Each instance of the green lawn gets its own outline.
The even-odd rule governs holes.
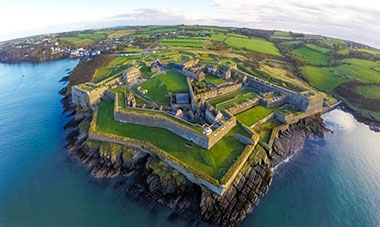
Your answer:
[[[220,85],[226,83],[227,81],[218,77],[215,75],[210,74],[206,74],[206,82],[212,83],[212,84],[216,85]]]
[[[176,93],[188,93],[188,87],[186,82],[186,78],[183,74],[171,71],[168,72],[160,75],[139,85],[143,88],[148,90],[148,92],[145,96],[159,104],[168,106],[170,102],[169,92]]]
[[[326,55],[330,53],[331,51],[331,50],[320,46],[314,45],[316,44],[305,44],[306,47],[312,50],[319,52],[323,54],[327,54]]]
[[[94,40],[86,38],[72,37],[58,37],[51,40],[54,42],[66,42],[71,44],[77,47],[86,47],[90,45],[94,42]]]
[[[380,99],[380,85],[361,85],[363,86],[358,86],[357,89],[358,93],[367,98],[374,99]]]
[[[345,81],[344,79],[335,74],[333,70],[328,68],[319,67],[311,66],[306,66],[301,68],[301,70],[303,74],[306,78],[310,85],[311,85],[324,91],[329,92],[331,91]]]
[[[246,48],[246,49],[266,54],[281,56],[280,52],[279,51],[274,45],[274,44],[265,40],[256,38],[245,38],[234,36],[230,36],[232,37],[228,37],[225,41],[226,44],[232,47],[241,48]]]
[[[176,39],[164,39],[160,41],[160,45],[162,46],[171,47],[187,47],[202,48],[204,45],[205,40],[201,39],[187,38],[180,38]]]
[[[291,52],[293,55],[311,65],[327,65],[329,60],[328,56],[318,52],[305,47],[301,47],[293,50]]]
[[[145,51],[143,49],[135,48],[127,47],[129,48],[125,48],[124,47],[123,52],[132,53],[137,53]]]
[[[217,179],[221,178],[243,150],[245,146],[234,139],[234,135],[237,133],[248,136],[246,132],[241,127],[237,126],[233,129],[221,140],[216,144],[210,150],[206,150],[194,144],[192,148],[185,146],[188,141],[167,130],[158,128],[126,123],[117,122],[113,118],[113,103],[104,101],[99,104],[99,109],[96,127],[96,131],[104,132],[149,142],[170,154],[199,171]]]
[[[273,112],[273,111],[269,109],[262,106],[257,106],[255,107],[250,109],[237,115],[237,120],[249,127],[250,126],[261,120]]]

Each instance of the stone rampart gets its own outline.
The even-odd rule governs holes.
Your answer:
[[[158,115],[147,115],[143,113],[135,113],[132,111],[118,110],[114,112],[114,119],[117,121],[130,123],[143,125],[152,127],[156,127],[166,129],[194,143],[203,148],[208,149],[210,148],[209,141],[208,137],[200,132],[195,132],[195,131],[185,127],[178,123],[176,123]],[[150,110],[145,110],[148,111]]]
[[[229,120],[225,121],[225,120],[220,121],[219,123],[223,125],[221,126],[216,129],[209,135],[208,134],[209,143],[208,145],[210,149],[213,145],[214,145],[220,140],[232,129],[236,126],[236,117],[232,116]]]
[[[227,109],[232,115],[236,115],[254,107],[258,105],[259,105],[259,99],[255,98],[253,99],[251,99],[239,104],[235,104],[234,106]]]
[[[222,95],[238,90],[242,87],[242,83],[236,83],[238,84],[227,85],[221,86],[202,93],[196,94],[194,95],[194,99],[199,102],[202,101]]]

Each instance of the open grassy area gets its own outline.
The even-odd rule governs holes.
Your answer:
[[[228,36],[223,33],[213,33],[210,39],[214,41],[224,42],[228,37]]]
[[[217,108],[217,109],[222,110],[230,107],[234,105],[235,104],[239,104],[247,100],[252,98],[257,97],[257,95],[253,90],[249,89],[245,89],[243,90],[239,90],[220,96],[213,98],[208,100],[209,103]]]
[[[319,46],[318,46],[314,44],[305,44],[306,47],[310,49],[321,53],[326,55],[330,53],[331,51],[332,50]]]
[[[220,78],[215,75],[210,74],[206,74],[206,82],[212,83],[212,84],[216,85],[220,85],[226,83],[227,81]]]
[[[71,44],[77,47],[87,47],[93,43],[94,41],[94,40],[86,38],[72,37],[60,37],[52,39],[53,42],[66,42]]]
[[[171,47],[187,47],[202,48],[204,45],[205,40],[201,39],[187,38],[180,38],[176,39],[164,39],[160,41],[160,45],[162,46]]]
[[[328,56],[316,51],[310,49],[305,47],[301,47],[293,50],[291,52],[294,56],[304,61],[305,61],[305,63],[312,65],[327,65],[329,60]]]
[[[311,85],[323,91],[329,92],[331,91],[342,83],[346,81],[338,75],[336,75],[332,69],[320,67],[310,66],[306,66],[301,68],[301,70],[303,74],[309,83]]]
[[[159,104],[164,105],[169,105],[170,99],[169,92],[176,93],[188,93],[188,87],[186,82],[186,78],[183,74],[171,71],[164,74],[161,74],[139,85],[143,88],[148,90],[148,92],[145,96]]]
[[[246,48],[246,49],[266,54],[281,56],[280,52],[279,51],[274,45],[274,44],[265,40],[257,38],[246,38],[234,36],[229,36],[225,41],[226,44],[232,47],[241,48]]]
[[[375,70],[375,68],[380,66],[380,64],[372,61],[350,58],[352,59],[345,59],[340,62],[342,63],[337,66],[332,68],[340,73],[365,82],[380,82],[380,72]]]
[[[128,48],[124,48],[123,51],[123,52],[132,53],[137,53],[145,51],[142,49],[129,47]]]
[[[96,41],[104,39],[106,36],[105,34],[99,33],[79,33],[78,32],[77,37],[87,39],[91,39]]]
[[[92,82],[97,83],[105,79],[115,75],[121,73],[129,67],[126,65],[120,65],[122,66],[108,67],[100,68],[96,69],[94,74],[93,77]]]
[[[273,111],[269,109],[262,106],[257,106],[255,107],[250,109],[237,115],[237,118],[240,122],[249,127],[250,126],[261,120],[273,112]]]
[[[266,122],[254,128],[254,130],[260,137],[260,141],[265,142],[263,143],[268,143],[270,139],[273,129],[278,126],[281,125],[281,122],[275,119],[271,119]]]
[[[115,39],[128,36],[135,33],[136,31],[136,29],[125,29],[121,30],[118,30],[113,32],[109,34],[108,33],[108,38],[113,39]]]
[[[358,93],[367,98],[374,99],[380,99],[380,85],[360,85],[362,86],[358,86],[357,89]]]
[[[241,153],[245,147],[245,146],[234,139],[234,135],[237,133],[247,136],[247,134],[241,127],[237,126],[233,129],[221,140],[216,144],[210,150],[206,150],[194,144],[191,148],[185,145],[188,141],[167,130],[158,128],[126,123],[117,122],[113,118],[113,103],[104,101],[99,104],[99,109],[96,127],[97,132],[98,131],[150,142],[157,147],[172,155],[176,158],[198,170],[214,178],[219,179],[222,177],[231,165]]]

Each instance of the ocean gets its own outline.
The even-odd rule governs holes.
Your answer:
[[[183,220],[170,218],[171,210],[163,208],[155,209],[146,204],[134,200],[125,196],[122,190],[117,189],[113,180],[97,180],[90,176],[87,169],[70,156],[64,149],[66,133],[62,128],[68,120],[67,114],[63,114],[58,92],[65,84],[58,82],[63,76],[69,75],[67,69],[73,69],[78,62],[74,60],[63,60],[38,64],[26,63],[10,65],[0,63],[0,151],[0,226],[188,226]],[[335,110],[323,116],[327,125],[335,132],[322,139],[308,139],[304,150],[276,168],[272,187],[256,209],[247,218],[241,226],[380,226],[380,133],[371,132],[367,126],[356,121],[351,115],[340,110]]]

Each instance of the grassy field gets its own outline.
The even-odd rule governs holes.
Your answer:
[[[223,33],[213,33],[210,39],[214,41],[224,42],[228,37],[228,36]]]
[[[356,79],[366,82],[380,82],[380,72],[377,71],[372,68],[380,67],[380,64],[378,63],[366,60],[358,59],[344,59],[341,63],[341,64],[332,68],[342,74],[344,74]]]
[[[327,65],[329,59],[327,55],[322,54],[318,52],[305,47],[301,47],[293,50],[290,52],[298,58],[304,61],[305,61],[305,63],[312,65]]]
[[[321,53],[326,55],[330,53],[331,51],[332,50],[322,47],[318,46],[314,44],[305,44],[306,47],[310,49]]]
[[[136,29],[125,29],[121,30],[118,30],[113,32],[109,34],[108,33],[108,38],[113,39],[115,39],[128,36],[135,33],[136,31]]]
[[[206,74],[206,82],[212,83],[212,84],[216,85],[220,85],[226,83],[227,81],[220,78],[214,75],[210,74]]]
[[[357,89],[358,93],[363,96],[367,98],[374,99],[380,99],[380,85],[361,85],[363,86],[358,86]]]
[[[273,111],[269,109],[262,106],[257,106],[255,107],[250,109],[244,112],[237,115],[237,118],[240,122],[249,127],[250,126],[261,120],[273,112]]]
[[[260,136],[260,140],[265,143],[268,143],[270,139],[273,129],[278,126],[282,123],[275,119],[271,119],[266,122],[254,128],[254,131]]]
[[[58,37],[60,38],[55,38],[51,40],[54,42],[66,42],[71,44],[77,47],[87,47],[93,43],[94,41],[95,40],[85,38],[73,37]]]
[[[123,52],[132,53],[137,53],[142,52],[145,50],[143,49],[135,48],[127,47],[129,48],[125,48],[124,47]]]
[[[327,68],[311,66],[306,66],[301,68],[301,70],[303,74],[306,78],[310,85],[319,89],[323,91],[329,92],[331,91],[345,81],[344,79],[339,76],[335,74],[333,70]]]
[[[252,98],[257,97],[257,95],[253,90],[247,89],[243,89],[245,90],[239,90],[220,96],[208,100],[209,103],[217,108],[217,109],[222,110],[226,108],[228,108],[234,105],[234,104],[238,104]]]
[[[148,90],[148,92],[145,96],[159,104],[164,105],[169,105],[170,99],[169,92],[176,93],[184,93],[188,92],[188,86],[187,88],[186,78],[183,74],[171,71],[164,74],[158,76],[139,85],[143,88]]]
[[[268,41],[256,38],[250,38],[252,39],[234,36],[230,36],[232,37],[228,37],[225,41],[226,44],[232,47],[241,48],[246,48],[246,49],[266,54],[281,56],[279,50],[275,47],[273,43],[268,42]]]
[[[176,39],[164,39],[160,41],[160,45],[162,46],[171,47],[186,47],[201,48],[204,46],[205,40],[201,39],[197,39],[185,38],[181,39],[180,38]]]
[[[106,36],[105,34],[99,33],[79,33],[78,32],[77,37],[85,39],[91,39],[95,41],[101,40],[105,38]]]
[[[245,146],[234,139],[234,135],[237,133],[247,136],[247,133],[241,128],[237,126],[233,129],[221,140],[216,144],[210,150],[206,150],[194,144],[191,148],[185,145],[188,141],[167,130],[153,127],[118,122],[113,119],[113,103],[109,102],[100,102],[98,116],[96,127],[96,131],[104,132],[149,142],[172,155],[185,163],[206,174],[217,179],[221,178],[243,150]]]
[[[97,83],[105,79],[120,73],[127,69],[129,67],[126,65],[120,65],[122,66],[108,67],[100,68],[96,69],[92,79],[92,82]]]

